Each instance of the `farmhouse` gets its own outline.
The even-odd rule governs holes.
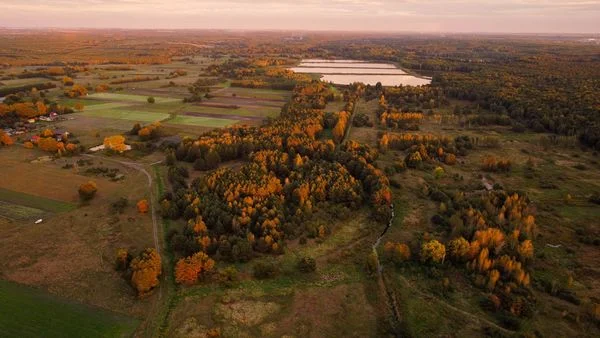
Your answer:
[[[69,134],[71,134],[67,131],[58,129],[54,131],[54,135],[58,142],[62,141],[64,139],[68,138]]]

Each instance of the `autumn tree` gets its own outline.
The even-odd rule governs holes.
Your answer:
[[[348,123],[348,122],[350,115],[349,113],[345,111],[341,111],[338,115],[338,120],[332,131],[333,135],[333,138],[336,143],[340,143],[342,141],[345,134]]]
[[[448,244],[450,257],[458,262],[460,262],[467,258],[470,248],[470,244],[464,237],[460,237],[450,241]]]
[[[6,145],[4,146],[11,145],[14,143],[14,142],[12,138],[7,134],[4,132],[0,130],[0,145]]]
[[[177,263],[175,269],[175,277],[177,283],[189,285],[195,284],[198,280],[201,274],[209,272],[213,269],[215,262],[203,252],[199,252],[191,256],[180,259]]]
[[[114,135],[105,138],[103,144],[104,145],[106,149],[113,150],[117,152],[124,152],[127,148],[125,144],[125,137],[121,135]]]
[[[78,84],[74,84],[70,89],[66,89],[64,93],[65,95],[66,96],[71,98],[84,96],[88,93],[87,89],[83,86]]]
[[[68,86],[72,86],[74,83],[73,79],[71,77],[65,76],[62,79],[62,81],[63,85]]]
[[[446,255],[446,250],[443,244],[436,240],[431,240],[431,241],[424,243],[421,248],[421,261],[425,262],[429,261],[435,263],[443,263]]]
[[[396,263],[400,263],[405,262],[409,260],[411,255],[410,248],[406,244],[402,243],[386,242],[384,246],[384,250],[386,257]]]
[[[97,191],[97,187],[96,183],[92,181],[89,181],[86,183],[81,184],[78,191],[80,197],[83,201],[87,201],[92,199],[95,195]]]
[[[58,141],[52,137],[41,137],[38,141],[38,148],[45,151],[52,152],[57,152],[59,148],[58,147]]]
[[[132,258],[127,249],[123,248],[119,248],[116,253],[115,264],[116,270],[121,271],[125,271],[129,266],[131,259]]]
[[[159,280],[158,277],[162,274],[161,260],[160,256],[154,248],[149,248],[145,250],[138,256],[131,261],[130,266],[132,272],[131,281],[132,284],[137,291],[139,296],[142,297],[159,284]]]
[[[149,209],[149,205],[147,200],[145,199],[143,199],[139,201],[138,202],[136,205],[138,212],[143,214],[147,213]]]

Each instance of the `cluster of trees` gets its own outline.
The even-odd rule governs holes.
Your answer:
[[[76,84],[69,88],[65,88],[64,95],[71,98],[84,96],[88,94],[88,92],[87,88],[82,85]]]
[[[379,120],[381,125],[389,127],[394,129],[417,130],[419,129],[419,124],[423,121],[424,117],[423,113],[415,112],[399,112],[392,109],[387,111],[382,112],[379,116]]]
[[[162,273],[162,265],[161,258],[157,251],[153,248],[147,248],[138,255],[139,256],[134,257],[125,249],[118,249],[116,255],[115,266],[117,270],[122,272],[124,278],[128,279],[137,292],[139,297],[143,297],[149,294],[153,289],[159,285],[159,278]]]
[[[188,89],[190,96],[184,98],[183,102],[201,102],[206,95],[210,92],[212,86],[216,85],[219,83],[224,81],[223,79],[216,77],[199,77],[193,84],[188,87]]]
[[[0,103],[0,123],[3,125],[10,125],[10,121],[14,122],[23,119],[28,119],[33,118],[51,113],[64,114],[73,113],[72,109],[67,107],[61,106],[47,99],[44,92],[38,91],[35,87],[30,91],[6,96],[3,103]]]
[[[160,122],[156,121],[148,125],[143,126],[138,123],[134,124],[132,128],[129,133],[130,135],[139,136],[141,141],[156,140],[163,136],[163,131]]]
[[[45,129],[39,134],[39,138],[32,141],[27,141],[24,143],[24,147],[30,149],[34,148],[35,145],[41,150],[53,153],[55,153],[59,156],[67,154],[78,154],[83,148],[79,145],[79,141],[70,137],[70,135],[61,135],[61,141],[58,141],[55,137],[55,132],[50,129]]]
[[[153,81],[161,79],[157,76],[153,77],[149,76],[136,76],[132,78],[126,78],[115,80],[110,82],[110,84],[121,84],[138,82]]]
[[[182,69],[177,69],[169,73],[169,75],[165,78],[167,79],[171,79],[176,78],[181,76],[185,76],[189,73],[188,72]]]
[[[333,96],[328,86],[318,81],[297,84],[290,102],[283,108],[281,116],[260,127],[237,126],[210,132],[194,140],[185,138],[166,159],[170,165],[169,176],[173,191],[161,197],[161,212],[164,217],[183,218],[189,222],[182,233],[174,232],[169,235],[170,246],[181,258],[181,276],[201,276],[204,271],[204,257],[199,264],[193,256],[200,253],[223,260],[246,261],[258,253],[278,254],[283,252],[286,238],[292,238],[314,231],[315,235],[326,234],[326,228],[313,229],[309,227],[319,210],[337,216],[339,208],[358,209],[366,199],[371,202],[376,218],[387,221],[390,213],[391,195],[388,179],[374,164],[378,154],[375,149],[350,141],[336,146],[332,140],[321,140],[319,136],[324,128],[324,113],[321,109]],[[177,165],[177,161],[188,161],[201,170],[215,168],[220,161],[244,159],[246,163],[237,169],[220,168],[187,184],[188,171]],[[358,95],[355,90],[346,95],[347,105],[350,109]],[[181,277],[182,283],[195,282],[196,278]]]
[[[397,134],[383,133],[378,141],[379,149],[384,152],[389,149],[398,150],[403,150],[407,152],[405,160],[406,165],[413,168],[420,167],[423,162],[438,161],[450,165],[456,164],[457,160],[457,155],[466,155],[468,149],[472,149],[473,145],[470,138],[465,136],[460,136],[453,139],[446,137],[440,137],[430,134]]]
[[[534,209],[527,198],[516,193],[510,194],[504,191],[494,191],[468,197],[462,191],[449,194],[435,188],[429,188],[429,197],[440,204],[439,213],[431,219],[441,232],[446,234],[447,241],[433,239],[427,233],[421,242],[410,244],[391,242],[386,243],[384,247],[385,258],[396,264],[403,264],[412,261],[435,265],[452,264],[464,268],[476,285],[487,290],[493,295],[495,306],[517,316],[528,316],[533,300],[528,288],[531,281],[530,271],[534,253],[533,239],[536,235],[536,225],[533,213]]]
[[[497,159],[496,157],[492,156],[487,156],[483,161],[482,169],[486,171],[495,172],[499,171],[500,172],[508,172],[510,171],[512,167],[512,163],[510,160],[506,159]]]
[[[435,200],[440,202],[440,217],[436,218],[439,225],[445,228],[452,238],[447,244],[447,253],[453,263],[458,264],[466,264],[467,269],[473,273],[475,284],[496,293],[499,299],[506,299],[505,309],[512,311],[511,307],[514,300],[508,300],[509,290],[528,286],[530,282],[529,266],[534,256],[534,247],[532,242],[536,235],[536,228],[534,210],[527,198],[516,193],[509,194],[504,191],[496,191],[488,192],[478,197],[467,198],[464,193],[456,193],[450,197],[441,191],[433,189],[430,196]]]

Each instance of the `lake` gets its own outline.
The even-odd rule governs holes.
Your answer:
[[[293,72],[300,73],[321,74],[322,81],[345,85],[355,82],[361,82],[366,84],[375,85],[378,81],[384,86],[408,85],[414,86],[431,84],[431,79],[424,77],[419,77],[408,74],[403,70],[398,68],[392,64],[370,62],[355,60],[336,60],[314,59],[304,59],[298,66],[290,68]]]

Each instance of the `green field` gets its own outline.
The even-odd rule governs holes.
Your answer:
[[[213,118],[205,117],[183,116],[180,115],[175,117],[174,119],[167,121],[172,124],[177,124],[197,126],[211,127],[220,128],[232,125],[239,121],[228,119]]]
[[[45,213],[41,209],[32,208],[20,205],[16,205],[11,203],[0,201],[0,217],[4,217],[13,220],[21,220],[40,217]]]
[[[72,210],[76,208],[74,204],[42,197],[5,189],[0,187],[0,201],[6,202],[26,207],[53,212],[64,212]]]
[[[93,99],[104,100],[137,103],[147,103],[148,96],[141,95],[125,94],[109,93],[103,92],[105,93],[99,93],[89,94],[86,98]],[[161,103],[176,102],[181,100],[176,98],[164,97],[155,97],[155,103]]]
[[[291,95],[290,91],[283,90],[261,89],[244,88],[236,87],[229,87],[219,91],[217,91],[213,94],[218,95],[224,95],[228,96],[234,94],[241,97],[251,97],[264,99],[287,100]]]
[[[144,122],[152,122],[161,121],[167,119],[170,115],[165,113],[147,112],[131,110],[111,109],[93,109],[80,113],[80,115],[91,117],[96,117],[135,121]]]
[[[38,290],[5,281],[0,281],[0,336],[7,337],[127,337],[132,335],[138,324],[135,319],[122,316],[103,310],[64,301]]]
[[[58,102],[62,105],[66,106],[73,107],[78,103],[83,104],[86,108],[89,106],[95,106],[104,104],[106,104],[99,100],[75,99],[62,99]]]
[[[106,110],[116,108],[128,107],[131,106],[131,103],[117,102],[110,102],[106,103],[99,101],[95,101],[98,103],[92,105],[88,107],[86,106],[83,111],[102,110]],[[92,100],[87,100],[92,102],[94,101]]]
[[[191,106],[184,108],[186,112],[194,112],[210,114],[222,114],[244,116],[272,117],[276,117],[280,112],[282,108],[276,107],[247,108],[229,109],[231,108],[222,108],[203,106]]]

